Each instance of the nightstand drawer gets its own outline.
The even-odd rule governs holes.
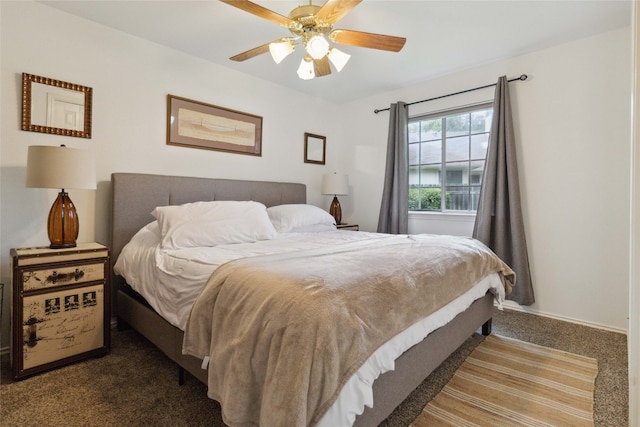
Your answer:
[[[106,258],[109,256],[109,249],[98,243],[79,243],[75,248],[51,249],[44,247],[21,248],[12,250],[16,268],[31,265],[35,265],[39,266],[61,262],[79,261],[87,259]]]
[[[55,286],[77,284],[85,283],[95,281],[100,281],[104,279],[105,270],[104,263],[92,263],[90,264],[83,264],[75,266],[63,267],[54,267],[41,270],[31,269],[26,269],[22,272],[23,280],[23,290],[26,291],[49,288]]]
[[[23,304],[22,326],[23,331],[22,370],[26,371],[97,349],[105,347],[103,328],[105,322],[103,306],[104,302],[104,285],[100,284],[54,292],[24,297]]]

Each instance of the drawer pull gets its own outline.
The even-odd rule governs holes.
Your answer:
[[[49,276],[47,277],[47,281],[54,284],[58,282],[58,281],[62,282],[66,282],[72,280],[78,281],[80,279],[84,276],[84,271],[80,270],[77,267],[73,273],[66,273],[58,274],[56,270]]]

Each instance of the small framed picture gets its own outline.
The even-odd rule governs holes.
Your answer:
[[[326,147],[326,137],[310,133],[304,133],[304,162],[307,163],[318,164],[325,165]]]

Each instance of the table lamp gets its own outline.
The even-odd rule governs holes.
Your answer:
[[[334,197],[330,207],[329,213],[334,217],[337,225],[341,224],[342,214],[341,207],[337,195],[349,195],[348,175],[334,173],[332,174],[323,174],[322,187],[321,191],[323,195],[333,195]]]
[[[47,230],[52,249],[75,247],[79,231],[79,222],[75,207],[65,189],[96,189],[95,160],[90,151],[70,148],[63,146],[32,146],[28,147],[26,186],[30,188],[57,188],[61,190],[53,204],[49,213]]]

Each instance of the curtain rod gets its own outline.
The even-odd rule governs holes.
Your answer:
[[[410,103],[405,105],[408,106],[416,104],[435,100],[465,93],[495,86],[496,86],[496,82],[492,84],[490,84],[469,89],[457,92],[436,97]],[[508,80],[508,82],[519,81],[524,81],[529,77],[525,74],[522,74],[521,76],[514,78]],[[375,109],[373,113],[378,114],[379,112],[391,110],[389,108],[385,108],[383,109]]]

